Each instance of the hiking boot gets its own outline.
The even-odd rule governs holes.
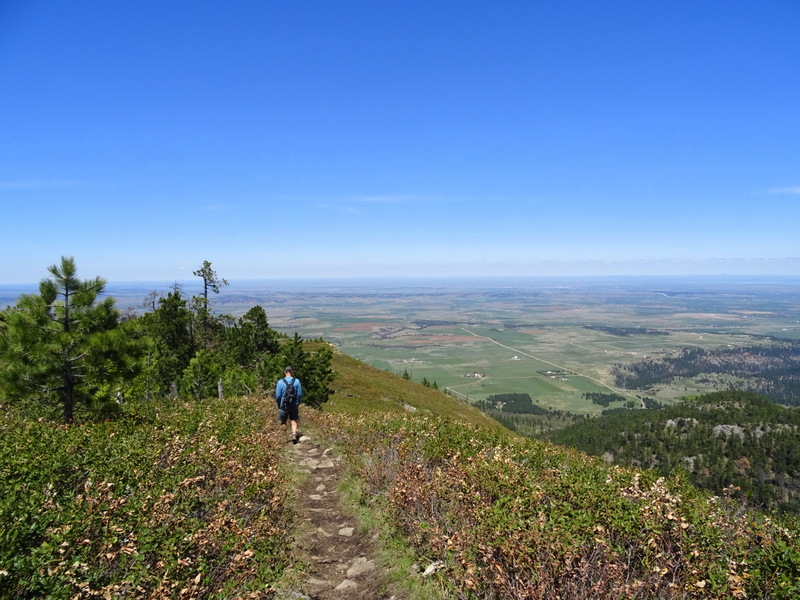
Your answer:
[[[299,432],[295,432],[293,436],[293,443],[295,444],[299,443],[301,434]]]

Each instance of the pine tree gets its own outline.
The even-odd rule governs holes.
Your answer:
[[[49,405],[61,405],[65,423],[73,422],[76,406],[99,404],[108,407],[113,404],[115,388],[118,392],[126,379],[134,375],[139,366],[137,356],[140,345],[130,329],[120,324],[120,313],[115,309],[113,297],[98,301],[107,281],[99,277],[80,281],[73,257],[62,257],[60,264],[47,268],[53,277],[41,280],[38,294],[22,295],[16,305],[3,311],[2,321],[4,325],[0,332],[0,390],[10,400],[42,402]]]
[[[200,269],[193,272],[193,275],[203,278],[203,287],[202,304],[207,312],[209,309],[209,290],[219,294],[221,286],[227,286],[228,282],[223,278],[218,277],[217,273],[212,269],[210,261],[204,261]]]
[[[158,396],[170,393],[171,389],[176,389],[183,372],[187,368],[197,349],[193,328],[193,315],[186,306],[187,302],[181,295],[180,291],[174,291],[158,300],[158,308],[140,318],[144,330],[151,340],[152,348],[150,360],[153,364],[154,380],[154,391]]]

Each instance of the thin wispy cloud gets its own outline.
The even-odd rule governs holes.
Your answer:
[[[11,180],[9,181],[0,181],[0,189],[7,190],[27,190],[50,189],[62,188],[83,187],[91,185],[87,182],[76,180]]]
[[[767,193],[772,194],[785,194],[800,195],[800,186],[791,186],[787,187],[773,188],[767,191]]]
[[[350,198],[348,201],[360,203],[403,203],[429,201],[432,198],[413,195],[379,195],[377,196],[363,196]]]
[[[436,197],[410,194],[386,194],[384,195],[373,195],[334,197],[305,198],[305,200],[314,201],[317,208],[324,209],[337,209],[341,210],[345,207],[356,205],[383,204],[400,204],[411,203],[432,202],[440,199]],[[356,212],[361,212],[357,209],[350,209]]]
[[[415,195],[389,194],[388,195],[356,196],[343,198],[331,201],[317,203],[317,208],[328,210],[336,210],[352,214],[362,215],[366,213],[359,206],[371,205],[403,204],[425,202],[431,201],[433,198]]]

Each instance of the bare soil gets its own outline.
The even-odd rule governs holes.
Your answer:
[[[339,600],[357,598],[361,600],[405,600],[402,591],[389,591],[387,572],[377,558],[378,542],[376,533],[360,530],[355,518],[342,509],[338,488],[342,470],[340,458],[333,448],[319,444],[312,431],[303,434],[298,443],[291,444],[287,457],[297,470],[306,474],[299,493],[296,508],[298,516],[297,550],[302,560],[306,561],[305,580],[298,585],[300,589],[291,591],[283,590],[278,595],[279,600]]]

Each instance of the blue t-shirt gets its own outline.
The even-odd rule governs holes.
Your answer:
[[[288,382],[286,377],[279,380],[276,387],[275,397],[278,405],[280,405],[282,398],[286,391],[288,385],[293,385],[295,390],[296,400],[296,404],[299,404],[302,396],[302,387],[300,381],[296,377],[292,377]]]

